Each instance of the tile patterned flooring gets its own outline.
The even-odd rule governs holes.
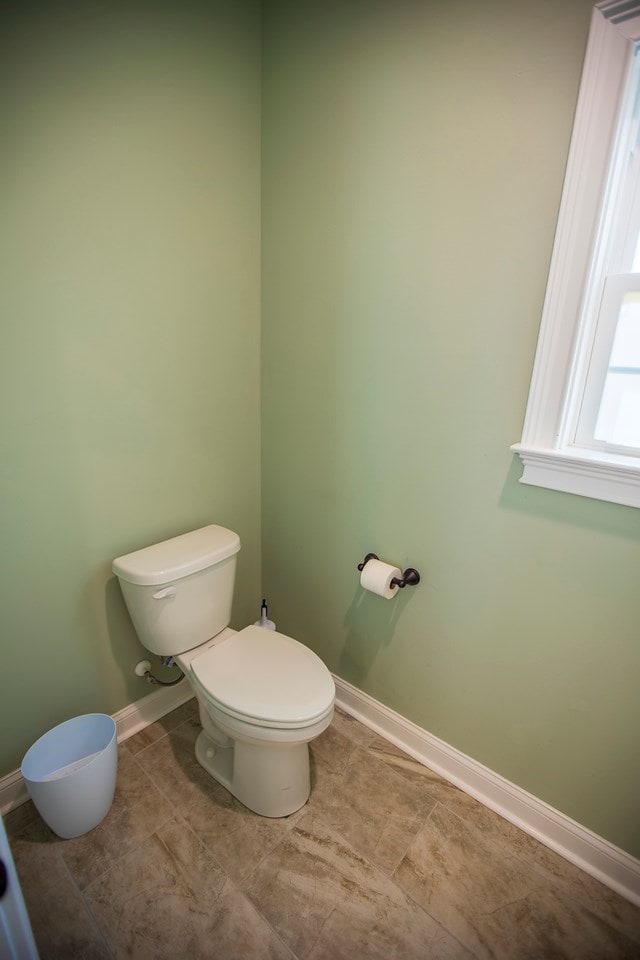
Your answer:
[[[6,825],[42,960],[179,960],[183,958],[227,960],[480,960],[629,960],[640,957],[640,910],[576,868],[339,710],[330,728],[312,744],[312,797],[302,810],[283,820],[267,820],[250,813],[198,766],[193,751],[199,725],[193,700],[120,745],[117,793],[109,815],[93,832],[64,842],[51,833],[29,802],[7,816]]]

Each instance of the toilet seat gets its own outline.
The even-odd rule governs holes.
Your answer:
[[[208,648],[191,660],[192,679],[207,701],[223,714],[256,726],[284,729],[303,729],[314,725],[333,710],[335,687],[332,677],[323,662],[307,647],[286,635],[251,625]]]

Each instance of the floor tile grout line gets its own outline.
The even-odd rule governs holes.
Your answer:
[[[181,808],[177,806],[163,790],[161,785],[154,777],[152,771],[147,770],[139,764],[140,767],[147,776],[151,783],[159,792],[171,807],[176,817],[191,831],[196,838],[214,858],[216,862],[224,872],[227,877],[235,883],[236,882],[225,869],[215,852],[197,832],[188,821]],[[260,864],[285,838],[283,837],[271,850],[266,852],[260,860]],[[257,869],[258,863],[243,880],[243,882]],[[240,825],[234,833],[243,830]]]
[[[83,890],[74,876],[63,855],[62,849],[60,852],[60,859],[67,874],[72,886],[83,905],[86,912],[90,918],[94,928],[104,945],[109,956],[115,958],[116,954],[97,919],[85,895],[85,891],[92,885],[88,884]],[[108,869],[105,873],[109,873]]]
[[[74,884],[82,895],[94,885],[105,877],[125,858],[133,853],[152,836],[172,819],[175,817],[174,806],[170,804],[171,812],[163,821],[155,826],[153,830],[143,836],[135,843],[127,848],[108,865],[105,869],[82,888],[75,879],[72,872],[65,859],[63,847],[60,850],[60,858],[69,874],[74,880]],[[154,789],[158,789],[148,776],[146,778]],[[146,771],[137,764],[139,770],[146,775]],[[130,758],[135,762],[135,757]]]
[[[620,925],[612,924],[602,913],[610,915],[610,911],[606,907],[602,912],[593,908],[593,897],[576,895],[574,886],[571,882],[565,883],[537,861],[536,856],[524,854],[516,848],[510,837],[506,836],[503,841],[482,832],[474,820],[455,809],[445,801],[439,799],[436,803],[463,823],[473,833],[481,835],[484,842],[488,843],[503,860],[514,860],[528,871],[533,873],[538,881],[546,888],[552,888],[612,928],[634,938],[634,935],[624,924]],[[519,829],[494,811],[489,811],[501,822],[505,823],[509,829],[517,830]],[[554,854],[572,867],[582,876],[584,872],[556,854]],[[511,845],[511,850],[505,849],[504,843]],[[540,843],[524,834],[533,843]],[[640,934],[636,934],[635,938],[640,942]],[[460,790],[454,784],[453,789]],[[547,853],[547,848],[540,845]],[[613,893],[605,888],[609,894]]]
[[[611,930],[621,934],[640,946],[640,924],[635,931],[622,922],[618,924],[611,921],[611,911],[605,908],[602,912],[594,907],[593,898],[581,898],[575,895],[570,884],[565,886],[552,875],[544,873],[541,868],[536,870],[536,863],[520,857],[516,853],[508,855],[506,859],[515,861],[530,872],[534,872],[539,885],[535,889],[558,893],[576,906],[579,910],[584,911]],[[492,912],[497,913],[511,904],[506,904]]]
[[[611,910],[604,899],[604,909],[601,911],[594,907],[594,898],[587,894],[583,897],[576,893],[574,884],[570,882],[564,883],[561,878],[557,878],[552,872],[547,870],[532,857],[521,855],[517,850],[507,856],[516,861],[524,868],[534,873],[542,885],[556,891],[590,914],[617,931],[623,933],[640,944],[640,925],[637,931],[630,930],[624,923],[619,925],[613,923],[603,915],[611,916]],[[565,861],[578,872],[580,876],[584,875],[595,883],[599,882],[582,871],[569,861]],[[603,886],[609,895],[616,896],[615,892]],[[625,904],[629,902],[625,900]]]
[[[128,745],[129,741],[139,734],[135,734],[128,738],[120,742],[119,746],[124,746],[130,756],[135,759],[152,748],[156,747],[171,736],[177,730],[182,726],[189,722],[189,720],[184,720],[168,730],[156,739],[146,744],[134,752]]]
[[[196,831],[186,818],[177,812],[176,818],[181,825],[185,827],[213,859],[217,868],[220,869],[226,878],[233,883],[235,882],[215,853],[204,840]]]
[[[460,940],[442,921],[431,914],[423,905],[416,901],[412,894],[399,883],[395,877],[395,874],[404,860],[411,844],[410,844],[402,858],[391,874],[388,879],[402,895],[410,901],[416,908],[427,916],[451,937],[473,956],[476,957],[471,949],[464,944]],[[426,828],[428,822],[438,806],[443,806],[436,800],[424,823],[412,841]]]
[[[588,896],[582,897],[575,892],[574,885],[570,883],[566,884],[549,870],[539,863],[535,856],[519,851],[514,844],[511,852],[507,852],[504,847],[504,843],[513,843],[508,836],[504,840],[483,834],[483,839],[493,847],[503,857],[512,857],[527,869],[533,871],[542,882],[553,887],[577,904],[616,929],[629,935],[628,928],[613,925],[602,916],[601,912],[594,910],[592,898]],[[444,800],[435,800],[452,815],[464,822],[467,827],[476,832],[480,829],[471,817],[466,816]],[[452,789],[466,796],[465,792],[454,784],[437,774],[428,766],[402,753],[412,761],[412,766],[423,767]],[[490,811],[498,820],[514,830],[520,829],[494,811]],[[574,868],[580,874],[584,873],[556,853],[555,855]],[[394,770],[394,765],[381,758],[375,757],[387,766]],[[400,771],[396,771],[408,782],[413,782],[411,778],[406,776]],[[540,843],[534,839],[523,833],[533,843]],[[384,737],[378,736],[378,740],[389,743]],[[396,750],[400,750],[391,744]]]
[[[227,877],[235,883],[236,882],[225,869],[215,852],[197,832],[191,825],[185,816],[181,808],[177,806],[163,790],[161,784],[153,775],[153,772],[148,770],[139,763],[137,764],[146,775],[155,789],[157,789],[166,801],[171,807],[175,815],[193,834],[196,838],[214,858],[216,862],[224,872]],[[242,883],[250,877],[257,868],[280,844],[286,838],[286,834],[277,843],[260,858],[260,860],[243,879],[238,882]],[[146,747],[144,751],[140,751],[141,754],[148,749],[157,745],[162,740],[158,740]],[[243,829],[240,825],[235,832],[239,832]],[[287,834],[294,828],[295,824],[292,824]],[[187,720],[177,726],[181,726],[190,721]],[[137,760],[137,755],[132,758]]]
[[[168,714],[149,724],[141,730],[131,734],[119,742],[119,746],[126,746],[129,742],[142,735],[150,728],[160,726],[165,732],[156,739],[146,744],[134,753],[128,746],[127,751],[134,757],[159,743],[180,727],[194,719],[198,718],[197,708],[192,708],[193,712],[191,716],[187,716],[170,727],[166,728],[162,727],[162,721],[166,719],[171,714]],[[186,706],[196,699],[194,696],[170,712],[184,711]]]
[[[244,890],[240,884],[228,875],[225,870],[225,874],[236,891],[241,894],[250,905],[254,909],[256,913],[272,932],[279,942],[283,945],[290,955],[293,960],[304,960],[304,957],[297,954],[273,925],[269,919],[264,915],[255,902],[248,891]]]
[[[165,735],[152,743],[148,744],[142,749],[138,751],[134,754],[129,751],[129,755],[132,759],[136,760],[144,771],[149,772],[140,764],[139,759],[142,755],[147,753],[154,749],[156,749],[166,740],[170,741],[171,734],[174,734],[180,727],[185,726],[192,721],[189,720],[185,720],[170,731]],[[185,749],[189,741],[185,739]],[[123,741],[123,745],[126,745],[127,741]],[[174,753],[176,752],[172,749]]]
[[[56,837],[54,855],[67,880],[84,910],[96,934],[110,957],[114,956],[109,944],[104,935],[101,928],[87,902],[83,891],[65,859],[63,853],[63,847],[59,841],[65,839]],[[20,867],[15,864],[21,887],[27,887],[30,875],[26,873],[25,866]],[[50,893],[55,885],[53,881],[43,892],[45,899]],[[20,829],[29,826],[34,822],[35,818],[30,818]],[[12,842],[20,839],[17,835],[9,838],[9,845],[11,849]],[[45,841],[39,841],[38,846],[45,845]],[[51,830],[52,836],[56,836]],[[40,816],[37,811],[35,815]],[[11,852],[15,855],[15,850]],[[46,844],[50,843],[47,839]]]
[[[243,878],[242,880],[238,882],[242,887],[253,875],[266,859],[273,853],[289,838],[290,834],[295,828],[296,824],[292,824],[286,832],[277,842],[272,848],[267,851]]]
[[[144,774],[146,778],[153,787],[159,793],[175,814],[180,814],[180,811],[175,804],[163,790],[161,786],[153,776],[151,771],[148,770],[140,764],[135,756],[131,757],[137,765],[140,771]]]
[[[119,865],[123,860],[134,853],[155,834],[176,816],[172,813],[165,818],[161,823],[157,824],[151,832],[145,835],[134,844],[126,848],[124,852],[110,863],[108,867],[90,881],[84,888],[80,888],[83,892],[88,891],[96,884],[101,881],[111,873],[113,869]]]
[[[502,911],[517,903],[526,901],[533,893],[544,891],[552,891],[558,886],[551,883],[549,879],[532,870],[531,864],[512,853],[505,853],[504,849],[488,838],[482,838],[497,850],[502,861],[515,861],[522,865],[534,882],[531,888],[523,895],[484,914],[488,916],[497,915]],[[631,941],[638,939],[627,929],[616,925],[593,910],[591,905],[569,896],[566,891],[558,887],[558,892],[572,901],[579,910],[588,913],[614,934],[619,934]],[[396,881],[392,875],[391,879],[399,888],[417,907],[421,909],[445,930],[468,951],[475,956],[472,947],[462,942],[455,932],[449,929],[444,922],[431,914],[426,908],[416,901],[412,893]],[[484,836],[475,824],[470,823],[456,812],[451,810],[442,802],[438,801],[431,812],[428,819],[436,812],[437,807],[441,807],[450,815],[454,816],[476,835]],[[531,877],[531,873],[535,873],[535,877]]]
[[[171,808],[173,817],[178,819],[187,826],[197,839],[204,845],[208,852],[215,856],[215,854],[194,829],[186,818],[182,808],[176,805],[171,799],[163,790],[161,785],[153,776],[152,772],[148,771],[144,768],[141,768],[148,778],[152,786],[159,792],[162,797]],[[237,830],[230,832],[230,836],[242,829],[238,826]],[[215,862],[219,862],[217,856]]]
[[[216,866],[224,876],[227,883],[229,883],[237,893],[241,894],[250,904],[256,913],[288,951],[291,956],[292,960],[304,960],[304,958],[298,956],[273,926],[265,915],[261,911],[248,892],[242,886],[243,881],[239,881],[229,874],[225,867],[217,857],[215,853],[185,818],[180,818],[180,822],[193,836],[197,841],[206,851],[214,861]],[[160,836],[160,841],[168,851],[168,848]],[[272,849],[274,850],[281,844],[279,843]],[[267,854],[260,862],[266,858]]]
[[[107,866],[103,871],[83,887],[79,883],[65,857],[65,848],[66,838],[58,837],[44,821],[45,825],[55,838],[56,848],[56,856],[71,882],[74,889],[88,910],[92,918],[95,919],[84,895],[92,886],[110,873],[123,859],[137,850],[152,835],[173,817],[169,816],[150,833],[142,838],[135,844],[127,849]],[[34,820],[30,820],[23,826],[29,826]]]
[[[371,860],[363,853],[336,827],[325,820],[321,811],[310,810],[309,814],[320,821],[325,828],[337,835],[344,844],[356,853],[359,858],[364,861],[371,871],[383,880],[389,882],[398,892],[404,898],[410,902],[418,911],[426,916],[439,928],[443,930],[466,950],[471,956],[475,957],[472,950],[464,945],[455,934],[446,927],[444,923],[432,915],[405,890],[391,875],[387,875],[384,870]],[[319,941],[320,933],[312,945],[300,959],[305,960],[305,957],[311,954],[315,946]],[[322,930],[335,910],[335,906],[323,921],[321,929]],[[246,893],[262,917],[263,915],[251,897],[250,893]],[[428,820],[433,811],[429,811]],[[296,830],[296,824],[292,830]]]
[[[410,896],[393,877],[393,873],[397,870],[400,864],[395,867],[391,875],[387,875],[385,871],[354,845],[339,829],[324,818],[321,810],[317,811],[312,810],[308,812],[314,817],[318,819],[323,826],[338,836],[343,843],[357,854],[375,874],[384,880],[389,882],[406,897],[409,897],[422,912],[426,913],[432,919],[439,923],[422,907],[413,900]]]
[[[418,833],[422,830],[434,807],[438,802],[436,798],[430,795],[428,799],[432,801],[432,805],[427,815],[416,815],[419,824],[415,832],[408,841],[406,846],[403,851],[398,862],[387,870],[381,866],[376,865],[376,869],[389,878],[399,865]],[[358,743],[354,743],[354,749],[348,754],[344,771],[333,771],[342,778],[345,776],[351,763],[357,760],[357,754],[359,753],[375,761],[380,762],[377,757],[372,757],[367,748]],[[382,763],[386,773],[391,775],[391,779],[395,781],[398,785],[402,784],[403,788],[408,788],[417,796],[423,793],[422,789],[393,770],[388,768],[387,764]],[[368,859],[366,854],[354,847],[363,856]],[[354,845],[341,834],[345,840],[353,846]]]
[[[323,930],[328,923],[330,919],[336,911],[335,905],[332,908],[324,919],[321,925],[317,935],[313,942],[307,950],[301,960],[306,960],[306,958],[312,954],[316,946],[320,941]]]

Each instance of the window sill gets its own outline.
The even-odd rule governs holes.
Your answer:
[[[519,455],[524,465],[524,470],[520,482],[629,506],[640,507],[640,463],[635,457],[607,454],[597,451],[576,448],[560,450],[529,446],[520,442],[510,448]]]

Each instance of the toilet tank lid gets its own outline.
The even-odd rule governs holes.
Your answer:
[[[113,572],[122,580],[141,585],[159,585],[188,576],[224,560],[238,552],[240,548],[240,540],[237,534],[221,526],[213,524],[141,549],[115,559],[112,566]]]

